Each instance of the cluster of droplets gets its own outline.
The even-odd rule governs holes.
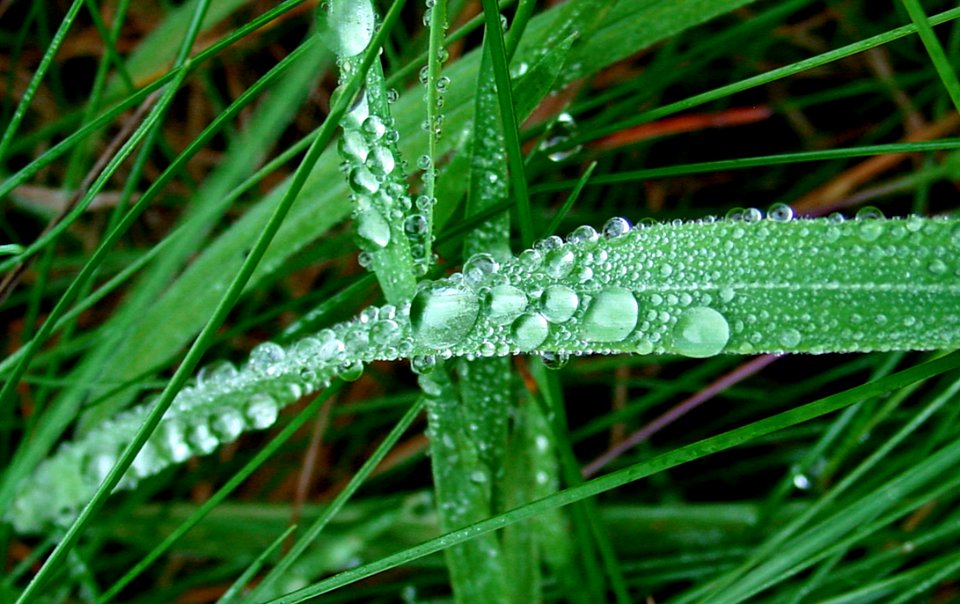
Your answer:
[[[700,358],[725,352],[750,353],[787,351],[826,352],[960,347],[960,223],[919,217],[882,221],[875,210],[863,211],[854,218],[795,219],[787,206],[774,205],[766,214],[756,209],[740,210],[723,219],[706,219],[696,223],[632,224],[622,217],[609,220],[599,231],[585,224],[564,237],[549,236],[516,257],[502,262],[485,252],[469,257],[461,272],[440,280],[421,282],[410,304],[366,309],[358,316],[286,347],[267,342],[256,347],[243,367],[220,363],[201,370],[194,381],[181,391],[120,485],[124,489],[192,455],[206,454],[246,430],[266,428],[275,422],[281,408],[334,379],[358,379],[366,361],[409,358],[414,371],[428,375],[442,359],[539,354],[549,366],[561,366],[571,354],[670,353]],[[87,501],[149,412],[149,404],[128,411],[62,448],[26,480],[7,516],[21,532],[33,532],[67,520]],[[809,258],[828,258],[830,262],[808,262]]]
[[[246,431],[267,429],[277,421],[281,409],[309,393],[324,388],[337,378],[350,381],[360,378],[365,363],[377,359],[393,359],[410,356],[412,349],[406,307],[385,306],[368,308],[355,319],[324,330],[286,347],[267,341],[255,347],[241,367],[222,361],[201,369],[190,383],[181,390],[119,484],[118,489],[134,489],[142,480],[195,456],[209,454],[221,445],[233,441]],[[70,522],[84,503],[90,499],[155,404],[155,400],[123,412],[77,440],[63,444],[56,454],[41,463],[33,474],[20,485],[17,498],[5,515],[19,532],[32,533]]]

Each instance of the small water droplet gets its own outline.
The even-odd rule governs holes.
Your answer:
[[[793,218],[794,214],[793,209],[788,205],[784,203],[775,203],[768,209],[767,216],[770,221],[783,223],[788,222]]]
[[[544,259],[545,269],[548,275],[556,279],[561,279],[567,276],[573,270],[576,258],[572,250],[566,247],[561,247],[548,251]]]
[[[258,373],[268,376],[273,376],[277,375],[281,372],[284,359],[286,355],[284,349],[277,344],[270,342],[263,342],[255,347],[250,353],[249,364],[250,369]]]
[[[603,236],[608,239],[613,239],[624,235],[630,232],[631,228],[631,223],[622,217],[613,217],[605,223],[602,229]]]
[[[431,372],[437,367],[438,361],[435,355],[416,355],[410,359],[410,367],[413,372],[419,375],[423,375]]]
[[[546,368],[554,370],[558,370],[564,367],[567,363],[569,359],[569,354],[561,352],[546,351],[540,354],[541,360]]]
[[[779,340],[781,345],[787,348],[794,348],[800,343],[802,336],[798,330],[792,328],[788,328],[781,331],[779,335]]]
[[[576,154],[582,149],[581,145],[569,146],[569,141],[577,136],[577,126],[573,117],[567,113],[561,113],[558,117],[548,136],[540,145],[540,149],[548,153],[547,158],[555,162],[560,162],[569,158]]]
[[[674,349],[681,355],[696,358],[702,358],[716,355],[721,352],[729,340],[729,326],[727,320],[717,311],[708,307],[693,307],[684,310],[674,326],[672,332]]]
[[[479,253],[472,256],[464,263],[462,272],[464,282],[468,285],[475,288],[482,284],[487,277],[498,272],[500,267],[499,263],[495,260],[493,256],[487,253]]]
[[[948,268],[945,262],[938,258],[931,261],[928,266],[928,270],[932,273],[937,275],[941,275],[947,272]]]

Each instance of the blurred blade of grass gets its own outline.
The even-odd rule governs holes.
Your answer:
[[[308,405],[268,443],[221,487],[142,558],[97,599],[97,604],[104,604],[114,599],[132,582],[165,553],[173,547],[180,539],[220,504],[285,444],[307,421],[312,419],[326,401],[337,394],[342,387],[343,382],[338,382],[322,392]]]
[[[592,186],[645,180],[690,174],[694,174],[805,162],[823,161],[892,154],[917,153],[936,151],[947,151],[960,149],[960,137],[940,140],[869,145],[848,148],[798,152],[728,160],[721,160],[613,173],[593,177],[587,184]],[[552,192],[558,190],[565,190],[577,184],[573,179],[542,184],[531,188],[532,193]]]
[[[622,569],[612,547],[606,527],[601,526],[598,502],[593,498],[587,498],[571,505],[573,520],[582,536],[578,541],[578,548],[587,568],[597,567],[587,574],[597,573],[602,563],[609,585],[617,603],[624,604],[632,601],[625,582]],[[556,375],[549,373],[542,362],[531,366],[531,373],[535,379],[544,402],[543,416],[552,418],[552,434],[563,482],[568,489],[583,485],[584,480],[569,437],[569,426],[560,383]],[[600,592],[600,597],[608,591],[605,584]],[[599,563],[595,558],[599,553]]]
[[[905,498],[891,495],[897,481],[886,482],[880,489],[891,489],[880,498],[875,492],[858,503],[851,503],[836,513],[835,502],[848,490],[854,488],[872,471],[885,461],[891,452],[908,437],[913,434],[960,390],[960,380],[954,378],[945,390],[933,397],[932,401],[914,415],[911,420],[806,511],[773,535],[736,569],[697,590],[701,594],[709,593],[710,598],[717,601],[737,601],[750,595],[777,576],[812,553],[821,551],[824,546],[880,513],[871,501],[882,500],[879,510]],[[937,458],[948,454],[951,449],[949,444],[932,456],[908,468],[905,475],[913,475],[911,480],[919,480],[921,464],[933,469],[933,477],[944,471]],[[827,510],[835,513],[832,521],[825,520],[797,538],[805,540],[805,546],[787,546],[787,541],[802,528],[816,519],[818,514]],[[685,601],[694,596],[691,592]]]
[[[67,35],[83,3],[83,0],[74,0],[64,16],[58,29],[52,39],[16,108],[0,140],[0,164],[6,159],[7,152],[33,98],[52,63],[54,58]]]
[[[739,445],[760,437],[841,409],[867,397],[880,395],[958,368],[960,364],[960,352],[954,352],[943,357],[912,367],[876,381],[856,386],[846,391],[794,409],[673,450],[651,459],[591,480],[578,487],[570,488],[520,508],[493,517],[460,530],[451,532],[404,551],[338,574],[328,579],[288,594],[271,604],[293,604],[333,590],[444,549],[472,538],[489,533],[519,521],[599,494],[662,471]],[[960,442],[957,442],[941,458],[960,454]]]
[[[162,88],[176,78],[180,77],[179,72],[183,70],[191,71],[236,42],[244,38],[305,0],[286,0],[286,1],[260,15],[222,39],[197,54],[188,64],[175,68],[138,91],[127,96],[105,111],[94,120],[68,135],[64,139],[48,149],[24,167],[0,182],[0,198],[5,197],[15,188],[39,172],[92,133],[109,123],[126,110],[138,105],[151,94]],[[65,123],[65,127],[73,127],[76,122],[72,119]],[[44,128],[45,138],[55,133]]]
[[[571,139],[567,144],[571,147],[589,140],[600,138],[616,132],[626,127],[640,125],[697,106],[782,79],[894,41],[918,32],[916,25],[906,25],[828,52],[748,78],[672,103],[649,110],[611,126],[598,128],[585,135]],[[942,12],[929,19],[930,23],[934,25],[948,22],[960,17],[960,7]]]
[[[114,380],[135,374],[182,347],[196,332],[217,297],[217,288],[222,288],[226,274],[240,262],[246,244],[259,229],[267,214],[285,190],[286,182],[275,189],[212,243],[141,317],[117,354],[125,363],[105,368],[104,379]],[[348,187],[342,181],[335,149],[330,149],[321,160],[291,213],[251,282],[255,285],[268,274],[282,266],[285,260],[349,214]],[[473,113],[472,100],[480,54],[474,52],[463,57],[446,70],[451,82],[446,93],[444,127],[451,132],[459,132],[468,125]],[[418,92],[404,94],[392,108],[400,138],[401,154],[406,157],[418,157],[426,147],[426,135],[421,128],[421,100]],[[672,18],[660,26],[649,24],[641,28],[644,35],[628,39],[635,52],[684,27],[699,23],[705,18],[704,14],[683,13],[686,19]],[[581,54],[586,47],[596,54],[587,64],[591,70],[597,70],[617,59],[625,46],[623,39],[604,36],[605,44],[616,44],[617,52],[594,44],[592,38],[581,40]],[[555,14],[553,8],[530,20],[526,40],[541,39],[549,34],[548,28]],[[521,107],[532,105],[531,100],[539,98],[540,89],[529,90],[520,84],[513,100]],[[607,20],[626,19],[618,25],[637,27],[630,21],[647,19],[649,15],[643,11],[630,11],[625,15],[611,11]],[[716,2],[707,15],[717,14],[743,3],[737,2]],[[448,137],[441,140],[438,152],[443,153],[457,142]],[[163,324],[166,328],[158,333],[153,326]],[[117,407],[126,404],[129,398],[117,402]],[[138,343],[150,341],[148,348]]]
[[[316,540],[321,533],[396,445],[402,435],[406,432],[423,410],[424,406],[424,397],[419,397],[352,477],[349,482],[335,497],[312,524],[306,529],[278,562],[247,597],[248,601],[255,602],[270,592],[274,584],[288,573],[291,567]]]
[[[214,310],[135,437],[125,449],[93,497],[67,531],[61,541],[19,598],[18,602],[29,602],[44,586],[72,549],[83,530],[108,497],[160,421],[176,395],[193,372],[230,310],[236,303],[271,241],[276,236],[292,205],[326,146],[333,137],[337,123],[347,109],[348,104],[360,88],[362,77],[376,58],[373,48],[378,48],[397,19],[404,0],[397,0],[385,18],[382,27],[375,35],[370,48],[364,54],[358,77],[351,78],[344,86],[320,132],[294,174],[290,185],[258,236],[250,252],[234,275],[223,295],[219,297]],[[190,42],[183,47],[191,47],[195,31],[192,27],[186,38]],[[188,71],[181,70],[181,79]]]
[[[217,600],[217,604],[230,604],[239,600],[247,586],[271,556],[277,552],[284,543],[294,532],[297,528],[297,524],[292,524],[273,541],[244,571],[231,585],[229,589]]]
[[[931,26],[930,20],[918,0],[901,0],[916,28],[919,36],[928,53],[931,60],[939,75],[956,111],[960,113],[960,81],[944,50]]]
[[[123,340],[127,338],[134,326],[162,294],[172,279],[184,269],[191,257],[203,249],[213,228],[220,223],[229,206],[220,202],[262,163],[270,149],[297,114],[297,110],[307,98],[318,73],[322,73],[331,63],[330,55],[314,37],[308,37],[298,50],[280,62],[219,115],[165,173],[172,174],[202,148],[197,142],[205,142],[259,95],[268,94],[247,121],[245,131],[228,149],[216,168],[204,181],[180,220],[184,226],[175,239],[144,273],[127,294],[123,307],[99,328],[104,335],[101,346],[90,352],[76,370],[77,375],[91,372],[98,373],[105,367],[122,363]],[[115,412],[116,408],[106,405],[82,420],[81,429],[87,428]],[[96,395],[96,379],[85,379],[78,382],[92,385],[91,394]],[[151,199],[161,191],[151,186],[151,191],[141,197]]]
[[[0,393],[0,400],[5,400],[31,361],[32,357],[60,323],[65,311],[92,276],[103,259],[177,170],[213,136],[222,124],[233,117],[263,89],[281,75],[285,68],[318,44],[314,38],[302,45],[233,103],[228,110],[220,114],[152,185],[140,198],[123,219],[105,238],[49,314],[40,330],[25,348],[8,375],[8,379]],[[12,485],[25,470],[31,468],[52,446],[76,415],[82,400],[81,394],[90,386],[90,379],[80,379],[76,386],[59,399],[49,411],[38,432],[25,448],[17,452],[17,460],[8,469],[0,493],[0,502],[12,495]],[[102,371],[99,360],[116,351],[116,346],[101,348],[93,364],[82,364],[78,369],[78,376],[85,376]],[[105,403],[92,409],[91,414],[102,419],[110,415],[116,410]],[[162,358],[154,357],[153,363],[141,366],[141,371],[165,359],[169,360],[176,353],[172,348]],[[135,343],[139,349],[144,341],[150,341],[157,336],[151,335]],[[209,212],[226,206],[217,206],[213,197]],[[190,70],[178,70],[179,77],[184,78]],[[134,374],[127,373],[121,382],[129,380]],[[273,114],[272,122],[283,118]],[[111,384],[111,378],[105,378],[104,383]],[[206,212],[202,211],[194,216],[204,216]],[[184,230],[178,235],[189,234]],[[227,179],[228,184],[236,176]]]

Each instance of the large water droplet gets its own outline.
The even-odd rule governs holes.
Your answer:
[[[375,26],[376,19],[372,4],[367,0],[331,0],[328,9],[328,24],[336,44],[333,50],[339,55],[345,57],[350,57],[362,53],[372,38]]]
[[[211,427],[216,435],[223,442],[231,442],[237,438],[243,431],[245,427],[245,421],[241,413],[237,410],[231,407],[226,407],[219,410],[211,420]]]
[[[793,217],[794,213],[792,208],[787,204],[778,202],[772,205],[768,210],[767,215],[768,219],[774,222],[789,222]]]
[[[582,149],[582,145],[569,145],[570,140],[576,137],[577,133],[577,125],[573,117],[568,113],[561,113],[558,117],[548,136],[540,145],[540,149],[548,152],[547,158],[557,163],[571,157],[577,153]]]
[[[677,353],[688,357],[699,358],[713,356],[721,352],[729,340],[730,331],[728,323],[724,316],[714,309],[706,307],[693,307],[683,311],[672,330],[674,347]]]
[[[580,333],[585,340],[597,342],[616,342],[624,340],[636,327],[639,308],[636,300],[630,291],[621,287],[609,287],[596,294],[590,303],[584,315]]]
[[[435,285],[422,289],[412,300],[410,308],[410,319],[416,336],[427,346],[441,347],[452,346],[464,338],[476,322],[479,311],[479,302],[476,295],[467,288],[449,285]]]
[[[390,241],[391,237],[390,226],[386,219],[376,210],[371,208],[357,215],[357,234],[365,241],[370,243],[379,248],[385,247]]]
[[[570,319],[578,308],[579,302],[579,298],[575,291],[567,286],[559,285],[553,285],[546,288],[541,298],[541,312],[547,320],[553,323],[561,323]]]
[[[527,298],[523,291],[511,285],[501,285],[491,288],[485,297],[484,302],[487,316],[492,322],[503,325],[511,323],[525,311],[527,304]]]
[[[528,313],[515,321],[512,327],[511,333],[517,347],[522,351],[528,351],[534,349],[545,341],[549,333],[549,325],[546,319],[540,313]]]
[[[609,239],[616,238],[629,233],[631,229],[631,225],[629,221],[622,217],[612,217],[604,225],[602,229],[603,236]]]

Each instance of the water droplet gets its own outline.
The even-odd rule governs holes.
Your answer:
[[[550,285],[544,292],[541,298],[541,312],[546,319],[552,323],[562,323],[570,319],[578,308],[579,302],[579,298],[575,291],[567,286],[559,285]]]
[[[250,423],[251,429],[264,429],[272,425],[277,419],[279,412],[279,407],[276,401],[270,395],[263,393],[256,393],[251,396],[246,408],[246,416]]]
[[[552,161],[559,162],[569,158],[576,154],[582,149],[581,145],[569,146],[569,141],[577,136],[577,125],[573,117],[568,113],[564,112],[559,115],[549,134],[540,145],[540,149],[548,153],[547,157]]]
[[[487,277],[499,271],[500,266],[493,256],[487,253],[479,253],[472,256],[464,263],[462,272],[464,281],[467,285],[475,288],[482,284]]]
[[[592,226],[588,225],[582,225],[578,227],[567,236],[567,241],[572,244],[597,241],[598,237],[598,234]]]
[[[384,176],[392,173],[395,168],[396,164],[393,154],[387,147],[379,146],[375,146],[371,150],[367,157],[365,164],[369,171],[378,176]]]
[[[435,284],[422,289],[412,300],[410,308],[410,318],[415,334],[426,346],[442,347],[451,346],[462,340],[469,332],[475,323],[479,312],[479,302],[475,293],[465,288],[457,286]]]
[[[928,266],[928,270],[932,273],[937,275],[941,275],[947,272],[948,268],[945,262],[938,258],[933,260],[932,260]]]
[[[511,323],[525,311],[527,304],[527,298],[523,291],[511,285],[499,285],[490,289],[484,300],[487,318],[495,323],[503,325]]]
[[[911,232],[918,232],[922,229],[923,225],[923,219],[920,215],[912,214],[906,218],[905,225],[906,229]]]
[[[427,230],[428,224],[427,218],[421,214],[413,214],[404,221],[404,230],[408,235],[415,236],[420,236],[425,234]]]
[[[688,357],[699,358],[713,356],[721,352],[729,340],[729,326],[727,320],[716,310],[706,307],[693,307],[684,310],[674,326],[672,331],[674,347],[677,353]]]
[[[787,348],[794,348],[800,343],[802,336],[798,330],[791,328],[787,328],[780,332],[779,339],[781,345]]]
[[[450,78],[446,76],[442,76],[437,79],[435,86],[438,93],[444,93],[447,89],[450,83]]]
[[[792,208],[788,205],[784,203],[775,203],[768,209],[767,216],[770,221],[783,223],[788,222],[793,218],[794,213]]]
[[[349,175],[349,185],[354,193],[361,196],[367,196],[378,191],[381,186],[375,175],[364,165],[353,168]]]
[[[884,218],[882,211],[875,207],[871,206],[865,206],[856,213],[856,219],[865,221],[874,220],[879,220]]]
[[[584,339],[595,342],[616,342],[624,340],[633,330],[637,323],[639,308],[636,300],[630,291],[621,287],[609,287],[595,295],[586,310],[581,325],[581,334]]]
[[[274,376],[280,374],[285,356],[285,352],[283,348],[277,344],[270,342],[263,342],[255,347],[250,353],[249,364],[250,369],[258,373],[268,376]]]
[[[386,99],[389,104],[395,103],[399,100],[400,96],[398,90],[391,88],[386,91]]]
[[[426,374],[432,372],[437,366],[438,362],[435,355],[415,355],[410,360],[410,367],[413,372],[420,375]]]
[[[421,170],[426,171],[430,170],[433,166],[433,162],[429,155],[423,154],[418,157],[417,162],[417,167]]]
[[[386,219],[377,211],[371,208],[357,215],[357,233],[360,238],[378,248],[385,248],[390,241],[391,237],[390,226]]]
[[[528,313],[518,318],[512,325],[511,333],[517,347],[522,351],[528,351],[536,348],[545,341],[549,333],[549,325],[546,319],[540,313]]]
[[[572,251],[564,246],[548,251],[545,257],[545,269],[548,275],[556,279],[561,279],[567,276],[573,270],[576,257]]]
[[[338,377],[344,381],[351,382],[357,381],[362,376],[363,370],[363,363],[358,360],[345,363],[337,370]]]
[[[374,10],[371,2],[364,0],[358,1],[352,0],[330,1],[328,12],[328,24],[330,32],[335,38],[336,43],[333,49],[337,54],[343,57],[351,57],[362,53],[372,39],[376,21]]]
[[[211,421],[211,428],[216,435],[222,442],[227,443],[234,441],[243,431],[245,427],[245,422],[243,416],[238,410],[231,407],[225,407],[216,412]]]
[[[631,224],[626,218],[620,217],[612,217],[604,225],[602,229],[603,236],[608,239],[613,239],[624,235],[630,232],[631,228]]]
[[[190,443],[200,454],[205,455],[211,453],[219,445],[219,441],[211,431],[208,424],[202,422],[194,425],[189,435],[189,439]]]
[[[726,286],[719,289],[719,294],[720,300],[726,303],[732,301],[735,296],[735,291],[733,287]]]
[[[569,354],[560,352],[546,351],[540,354],[541,361],[543,362],[544,366],[550,369],[556,370],[560,369],[566,365],[569,359]]]
[[[796,473],[793,478],[793,483],[796,488],[800,490],[808,490],[812,487],[810,480],[805,474],[801,473]]]

